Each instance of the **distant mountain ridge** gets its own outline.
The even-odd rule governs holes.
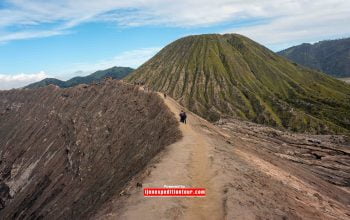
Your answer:
[[[346,39],[320,41],[314,44],[304,43],[300,45],[291,47],[281,51],[277,53],[297,63],[313,69],[319,70],[333,76],[338,77],[350,77],[350,38],[345,38]]]
[[[51,84],[56,85],[62,88],[67,88],[75,86],[81,84],[89,84],[101,81],[102,80],[106,77],[110,77],[114,79],[121,79],[125,77],[133,71],[135,70],[129,67],[113,67],[108,69],[104,70],[97,71],[89,75],[85,76],[80,76],[74,77],[66,81],[58,80],[60,79],[50,78],[46,78],[38,82],[33,83],[26,86],[23,88],[30,88],[30,89],[43,87]]]
[[[190,110],[211,121],[216,121],[226,117],[232,117],[298,132],[308,132],[321,134],[328,133],[350,133],[350,85],[319,72],[306,68],[277,55],[268,49],[246,37],[236,34],[208,34],[206,35],[196,35],[182,38],[168,45],[152,58],[124,79],[130,82],[142,82],[154,90],[166,93],[175,99]]]

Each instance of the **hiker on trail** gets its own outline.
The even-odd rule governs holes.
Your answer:
[[[168,94],[164,93],[164,97],[166,100],[167,95]]]
[[[184,111],[182,109],[179,115],[180,117],[180,122],[184,123],[183,122],[184,115],[183,117],[183,115]]]
[[[185,112],[182,110],[181,111],[180,115],[179,113],[180,118],[180,122],[181,122],[185,124],[186,124],[186,120],[187,116]]]

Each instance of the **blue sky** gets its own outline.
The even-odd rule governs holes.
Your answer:
[[[253,39],[275,51],[304,42],[315,42],[320,40],[350,37],[350,27],[347,23],[350,19],[350,2],[346,0],[325,0],[321,2],[305,0],[215,0],[180,0],[176,1],[164,0],[130,0],[126,2],[114,0],[87,1],[83,0],[0,0],[0,89],[19,87],[46,77],[54,77],[62,79],[67,79],[73,76],[87,74],[99,69],[103,69],[115,66],[130,66],[135,68],[151,57],[164,46],[181,37],[193,34],[212,33],[240,33]]]

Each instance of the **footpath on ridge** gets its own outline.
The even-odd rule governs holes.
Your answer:
[[[296,168],[287,164],[285,168],[277,166],[269,162],[274,159],[267,156],[263,157],[247,149],[252,148],[242,137],[233,139],[230,133],[214,125],[194,114],[186,111],[188,117],[187,124],[180,123],[183,139],[167,147],[146,167],[144,171],[133,179],[121,194],[110,202],[96,215],[97,219],[233,219],[254,219],[258,218],[281,219],[347,219],[350,214],[346,211],[349,207],[317,191],[317,188],[301,178],[290,173],[286,170]],[[206,188],[207,197],[159,197],[151,198],[143,196],[143,188],[148,187],[181,186],[194,187]],[[170,110],[178,117],[179,112],[184,108],[170,97],[165,98],[159,93]],[[138,182],[142,183],[142,187],[136,187]]]

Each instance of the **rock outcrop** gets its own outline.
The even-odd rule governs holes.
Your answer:
[[[280,158],[283,160],[291,161],[298,164],[314,174],[330,183],[334,184],[341,187],[350,187],[350,137],[339,135],[322,135],[294,134],[289,132],[285,132],[257,124],[235,120],[221,120],[215,124],[231,133],[232,137],[232,143],[236,143],[238,140],[242,140],[253,149],[258,152],[271,154]]]

